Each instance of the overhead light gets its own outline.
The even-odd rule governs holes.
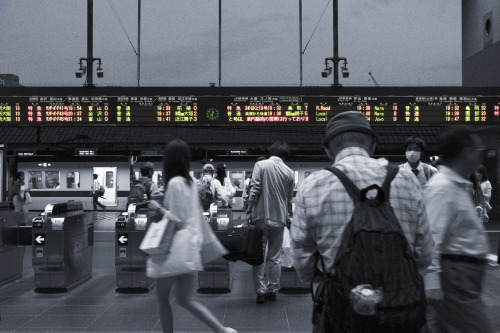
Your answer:
[[[75,72],[76,78],[82,78],[86,73],[87,67],[85,66],[81,66],[79,70]]]
[[[51,165],[51,163],[47,163],[46,162],[42,163],[38,163],[38,166],[41,167],[50,167]]]

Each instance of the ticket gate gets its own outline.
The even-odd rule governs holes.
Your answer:
[[[15,214],[13,210],[9,208],[9,202],[3,202],[0,206],[0,268],[0,286],[18,279],[22,276],[23,267],[24,247],[19,245],[17,239],[17,235],[19,227],[15,217]]]
[[[48,204],[41,215],[33,218],[32,241],[32,260],[35,284],[35,292],[66,292],[71,288],[91,278],[92,274],[92,260],[94,245],[94,227],[90,215],[84,212],[82,201],[69,201],[55,204]]]
[[[117,219],[115,225],[115,260],[117,292],[126,293],[147,293],[153,286],[154,280],[146,276],[146,270],[147,254],[141,250],[139,248],[148,227],[151,222],[158,221],[163,217],[159,214],[154,214],[148,213],[147,205],[138,205],[134,203],[128,206],[128,211],[123,213]]]
[[[289,268],[287,267],[281,267],[280,287],[279,292],[284,293],[306,293],[310,292],[310,284],[302,281],[298,276],[296,271],[293,266]]]
[[[227,293],[231,292],[231,288],[233,276],[233,263],[221,257],[216,259],[208,264],[204,265],[204,271],[200,271],[198,274],[198,293]],[[219,209],[214,205],[211,206],[210,212],[204,213],[206,219],[203,223],[209,223],[216,234],[221,233],[223,234],[228,228],[232,219],[232,209]]]

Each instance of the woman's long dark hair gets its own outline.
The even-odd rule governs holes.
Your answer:
[[[224,180],[226,177],[226,165],[224,164],[218,164],[217,167],[216,175],[216,179],[220,181],[221,184],[224,185]]]
[[[475,170],[482,174],[483,177],[482,178],[481,183],[488,180],[488,174],[486,169],[484,165],[479,165],[479,167]]]
[[[189,173],[190,169],[191,155],[191,151],[189,145],[185,142],[178,139],[174,139],[167,144],[164,150],[163,171],[164,178],[165,182],[165,187],[167,187],[169,181],[173,178],[177,176],[181,176],[186,180],[189,185],[192,183],[192,179]]]

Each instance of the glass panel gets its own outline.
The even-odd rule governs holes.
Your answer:
[[[68,189],[73,188],[80,188],[80,172],[67,172],[66,177],[66,185]]]
[[[59,176],[59,171],[45,171],[45,188],[50,188],[48,189],[54,188],[58,188],[60,187]]]
[[[29,188],[32,189],[41,189],[43,188],[42,175],[42,171],[29,171],[29,179],[27,180],[29,184]]]
[[[114,188],[114,172],[112,171],[106,171],[106,181],[105,179],[106,188]]]

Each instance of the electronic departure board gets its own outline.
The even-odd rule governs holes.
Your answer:
[[[372,89],[294,88],[239,88],[235,90],[219,88],[154,89],[110,88],[100,90],[96,88],[52,88],[38,89],[32,88],[0,89],[0,125],[132,125],[137,126],[221,125],[318,125],[325,124],[338,113],[349,110],[361,111],[372,124],[405,124],[422,125],[451,123],[460,124],[500,124],[500,91],[496,94],[477,94],[478,89],[448,88],[445,93],[439,89],[399,88]]]

